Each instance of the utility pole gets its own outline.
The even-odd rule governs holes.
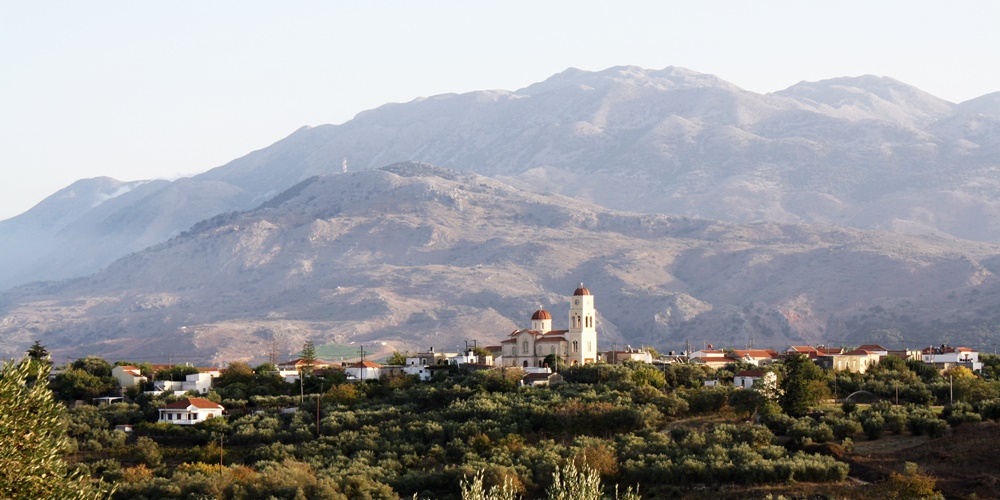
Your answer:
[[[361,360],[359,364],[360,376],[361,381],[364,382],[364,371],[365,373],[364,358],[366,353],[363,345],[360,345],[359,352]]]

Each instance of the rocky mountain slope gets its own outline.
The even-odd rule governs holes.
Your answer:
[[[301,129],[277,143],[193,178],[136,185],[101,179],[77,183],[20,217],[0,222],[0,289],[35,280],[81,276],[97,270],[119,257],[175,236],[196,222],[221,213],[250,209],[308,177],[341,172],[345,160],[352,171],[412,160],[489,175],[526,190],[562,194],[619,210],[698,217],[738,222],[822,223],[911,234],[937,234],[982,241],[999,240],[1000,92],[954,105],[890,78],[867,76],[800,83],[783,91],[765,95],[748,92],[718,78],[680,68],[653,70],[617,66],[597,73],[571,69],[521,90],[440,95],[363,112],[348,123]],[[66,199],[67,191],[78,195],[79,203]],[[135,189],[111,198],[123,186]]]
[[[407,162],[379,169],[309,178],[253,210],[211,217],[168,241],[120,259],[90,278],[20,287],[0,296],[0,355],[14,356],[37,338],[61,356],[95,354],[114,359],[227,361],[243,358],[263,359],[274,345],[283,355],[296,351],[305,341],[366,344],[381,349],[451,349],[473,339],[482,345],[499,343],[509,331],[526,326],[531,313],[541,304],[554,315],[556,328],[567,323],[567,295],[582,281],[596,295],[602,348],[628,343],[677,350],[686,342],[781,347],[793,342],[839,343],[906,340],[910,346],[971,339],[967,334],[996,320],[997,246],[934,236],[907,236],[818,225],[765,223],[739,224],[684,217],[618,212],[560,195],[531,193],[480,175]]]

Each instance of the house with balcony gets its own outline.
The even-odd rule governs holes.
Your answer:
[[[207,399],[199,398],[184,398],[160,408],[158,422],[162,422],[179,425],[191,425],[224,415],[224,407]]]

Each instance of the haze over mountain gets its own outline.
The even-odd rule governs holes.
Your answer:
[[[126,182],[105,178],[78,181],[18,217],[0,222],[0,290],[25,283],[96,275],[67,282],[21,286],[0,297],[0,336],[12,356],[37,337],[64,353],[133,356],[147,352],[259,357],[262,344],[280,343],[291,352],[305,340],[386,342],[388,346],[452,346],[469,338],[488,342],[543,302],[559,319],[562,295],[583,280],[596,292],[606,341],[676,347],[684,339],[778,346],[789,341],[994,342],[1000,320],[995,315],[1000,149],[1000,92],[954,105],[890,78],[867,76],[800,83],[776,94],[758,95],[711,76],[679,68],[655,70],[618,66],[598,73],[571,69],[522,90],[441,95],[366,111],[345,124],[304,127],[279,142],[190,179]],[[439,167],[405,164],[374,171],[382,166],[414,159]]]
[[[685,215],[737,222],[763,221],[821,223],[915,234],[944,234],[982,241],[1000,240],[998,220],[1000,137],[1000,92],[955,105],[889,78],[868,76],[799,83],[782,92],[764,95],[746,91],[713,76],[673,67],[659,70],[617,66],[597,73],[571,69],[518,91],[489,91],[441,95],[364,111],[345,124],[303,128],[277,143],[198,176],[173,182],[121,183],[108,179],[83,180],[56,194],[23,215],[1,222],[0,289],[35,280],[89,275],[119,257],[174,236],[200,220],[228,211],[249,209],[311,175],[340,172],[346,160],[350,170],[376,168],[398,161],[423,161],[443,167],[489,175],[527,190],[560,193],[620,210]]]
[[[56,349],[60,357],[96,354],[115,359],[180,359],[201,355],[220,362],[243,358],[263,359],[274,343],[284,355],[296,351],[306,341],[367,344],[378,349],[454,348],[468,341],[494,345],[512,330],[527,326],[531,314],[540,304],[553,313],[556,328],[568,322],[566,297],[582,281],[596,294],[602,350],[614,343],[678,348],[684,341],[779,347],[792,342],[908,341],[911,347],[946,340],[985,342],[992,334],[981,327],[997,321],[996,274],[999,269],[998,246],[931,236],[907,236],[825,226],[767,223],[744,225],[693,218],[618,212],[559,195],[529,193],[483,176],[408,162],[381,169],[309,178],[254,210],[212,217],[169,241],[122,258],[90,278],[20,287],[4,295],[0,307],[0,335],[4,357],[14,355],[35,338]],[[905,335],[891,328],[906,325]]]

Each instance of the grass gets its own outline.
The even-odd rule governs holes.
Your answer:
[[[360,345],[333,344],[316,345],[316,357],[329,361],[340,361],[360,358]],[[366,355],[368,350],[366,348]]]

